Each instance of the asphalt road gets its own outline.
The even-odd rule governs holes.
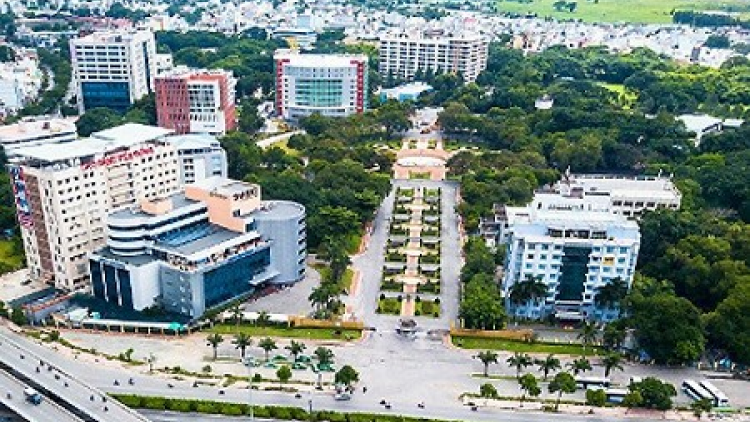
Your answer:
[[[99,372],[89,367],[79,368],[66,365],[66,361],[63,357],[44,347],[39,346],[16,334],[2,326],[0,330],[0,361],[32,380],[47,390],[55,393],[84,414],[93,419],[104,422],[110,421],[127,422],[146,422],[145,418],[128,408],[112,400],[106,399],[103,392],[80,381],[78,377],[82,374]],[[127,380],[127,376],[123,376],[123,382]]]
[[[8,373],[0,370],[0,403],[1,403],[26,420],[31,421],[82,422],[82,420],[45,397],[40,404],[35,405],[25,400],[24,389],[28,386]],[[10,398],[7,396],[10,392]]]

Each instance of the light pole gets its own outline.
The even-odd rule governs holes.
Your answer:
[[[250,420],[254,422],[254,415],[253,398],[252,393],[253,395],[253,373],[254,357],[246,357],[244,361],[245,366],[248,368],[248,376],[249,392],[248,396],[249,398],[249,402]]]

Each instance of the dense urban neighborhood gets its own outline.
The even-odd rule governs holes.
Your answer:
[[[228,1],[8,0],[0,8],[0,160],[7,172],[0,180],[0,417],[1,421],[345,421],[549,421],[750,420],[750,125],[750,6],[742,0],[713,3],[705,0],[477,1],[288,0]]]

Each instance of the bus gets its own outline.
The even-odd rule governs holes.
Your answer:
[[[627,389],[609,388],[605,390],[606,397],[606,401],[610,403],[620,403],[624,400],[625,396],[631,392]]]
[[[35,405],[39,405],[40,404],[42,400],[42,396],[37,391],[30,387],[28,387],[24,389],[24,394],[26,401],[27,401]]]
[[[698,383],[711,395],[714,406],[719,407],[725,407],[729,406],[729,400],[727,396],[718,388],[708,381],[703,380]]]
[[[577,387],[585,389],[597,389],[608,388],[610,385],[610,381],[608,378],[598,377],[588,377],[576,376],[575,379]]]
[[[710,400],[713,403],[715,400],[709,391],[708,391],[698,383],[693,380],[688,380],[683,381],[681,388],[683,392],[691,398],[696,401],[706,399]]]

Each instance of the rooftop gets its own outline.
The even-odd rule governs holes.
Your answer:
[[[341,67],[350,66],[353,61],[361,61],[367,64],[368,60],[366,55],[358,54],[306,54],[295,52],[291,50],[277,50],[274,54],[274,60],[289,59],[291,65],[302,67]]]
[[[127,146],[161,138],[167,136],[175,131],[159,127],[134,123],[127,123],[122,125],[101,131],[93,133],[92,137],[117,143],[123,146]]]
[[[305,208],[300,204],[289,201],[280,201],[264,201],[259,209],[252,213],[252,216],[264,220],[287,220],[291,218],[300,217],[304,216]]]
[[[173,144],[178,150],[201,149],[220,146],[219,142],[214,136],[207,134],[186,134],[184,135],[175,135],[165,138],[166,141]]]
[[[173,252],[185,256],[189,256],[199,252],[208,250],[223,243],[243,235],[214,224],[206,223],[187,229],[182,229],[176,232],[162,237],[153,245],[160,249]]]
[[[199,202],[189,199],[185,196],[184,192],[181,192],[162,199],[172,201],[172,210],[162,215],[156,215],[143,212],[140,208],[136,207],[120,210],[112,213],[107,216],[107,218],[116,220],[121,219],[127,219],[136,217],[147,218],[157,218],[162,219],[171,214],[177,214],[180,209],[191,205],[198,204]]]
[[[151,36],[151,32],[149,31],[125,30],[127,31],[104,31],[96,32],[79,38],[75,38],[71,41],[76,44],[90,44],[113,43],[126,43],[136,38]]]
[[[182,65],[181,66],[177,66],[156,76],[155,78],[163,78],[167,77],[172,78],[176,78],[180,77],[187,78],[192,76],[205,75],[213,75],[222,76],[226,75],[231,76],[233,72],[222,69],[206,69],[190,68],[186,66]]]
[[[571,175],[563,179],[556,184],[555,188],[560,191],[567,192],[571,189],[578,187],[582,188],[587,195],[606,194],[613,196],[636,197],[656,197],[673,198],[682,196],[679,191],[669,177],[647,177],[643,176],[637,177],[628,177],[612,175],[592,174],[587,175]]]
[[[75,118],[67,118],[63,119],[57,118],[44,119],[28,121],[23,121],[10,125],[0,126],[0,143],[5,144],[10,144],[24,140],[31,139],[58,134],[76,134]]]
[[[432,85],[422,82],[413,82],[388,89],[384,89],[380,92],[388,96],[409,95],[407,94],[416,95],[420,94],[423,92],[428,91],[433,89]]]

